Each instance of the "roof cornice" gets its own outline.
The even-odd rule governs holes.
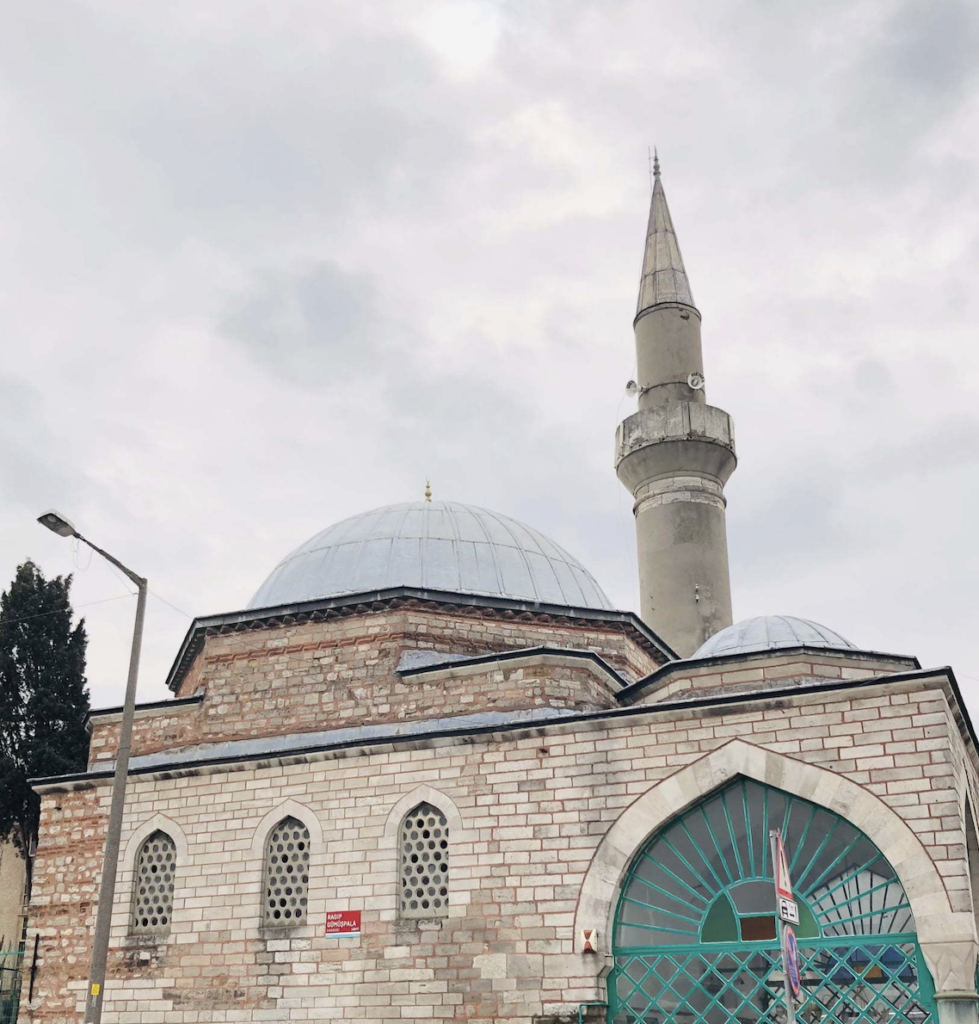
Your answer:
[[[611,683],[620,693],[628,683],[607,661],[593,651],[570,648],[560,648],[541,645],[533,647],[516,649],[409,668],[399,669],[397,674],[407,678],[448,676],[459,677],[470,674],[472,670],[495,664],[507,664],[515,667],[532,666],[551,663],[566,665],[582,664],[588,666],[599,677]]]

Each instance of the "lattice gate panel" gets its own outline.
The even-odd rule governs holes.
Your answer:
[[[720,945],[712,950],[699,945],[647,954],[619,955],[610,982],[610,1021],[614,1024],[781,1024],[786,1020],[780,952],[777,946]],[[930,976],[920,965],[920,950],[914,936],[881,936],[881,943],[840,944],[839,940],[823,940],[800,946],[803,995],[796,1012],[799,1022],[814,1024],[935,1024]]]

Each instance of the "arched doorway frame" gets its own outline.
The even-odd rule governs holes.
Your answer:
[[[601,949],[608,950],[617,901],[630,863],[649,837],[688,807],[739,775],[780,789],[824,807],[854,824],[875,843],[899,876],[914,913],[919,943],[933,978],[941,1020],[977,1020],[975,976],[978,946],[970,913],[953,912],[943,880],[927,850],[906,822],[879,797],[841,775],[735,738],[658,783],[624,809],[600,842],[584,879],[575,918],[575,950],[580,953],[583,929],[602,929]],[[963,1001],[972,1007],[965,1017]]]

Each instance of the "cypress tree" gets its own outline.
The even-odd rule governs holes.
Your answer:
[[[89,743],[84,720],[90,707],[85,674],[86,633],[82,619],[73,627],[69,594],[72,576],[47,579],[30,559],[19,567],[9,589],[0,596],[0,837],[8,837],[24,854],[38,835],[40,801],[27,782],[29,778],[70,773],[85,768]]]

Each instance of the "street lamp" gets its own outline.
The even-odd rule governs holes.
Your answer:
[[[117,872],[130,753],[138,671],[147,593],[147,581],[133,572],[111,555],[81,535],[70,521],[55,510],[49,510],[38,517],[38,522],[61,537],[73,537],[84,543],[124,573],[138,587],[138,594],[130,661],[111,795],[111,800],[93,944],[85,1017],[86,1024],[100,1024],[116,878]]]

